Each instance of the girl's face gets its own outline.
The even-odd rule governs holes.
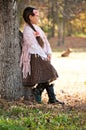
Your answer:
[[[37,10],[33,10],[34,12],[34,16],[30,15],[29,18],[32,24],[38,24],[39,20],[39,12]]]
[[[39,20],[39,16],[36,15],[32,16],[30,15],[29,17],[32,24],[38,24]]]

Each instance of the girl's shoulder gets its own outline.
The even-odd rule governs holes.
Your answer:
[[[23,34],[32,34],[33,32],[33,31],[30,26],[26,25],[25,25],[23,30]]]
[[[31,27],[29,25],[25,25],[23,30],[25,31],[26,30],[31,30]]]

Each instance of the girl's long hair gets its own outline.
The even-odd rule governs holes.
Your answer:
[[[38,10],[36,8],[30,7],[26,7],[24,10],[23,15],[24,21],[36,32],[37,32],[33,25],[32,25],[30,20],[29,17],[30,15],[34,16],[35,14],[34,15],[33,10]],[[44,47],[44,43],[41,37],[40,36],[36,36],[36,38],[39,44],[42,48]]]

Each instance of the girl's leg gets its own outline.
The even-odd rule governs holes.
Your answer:
[[[24,87],[24,100],[28,100],[33,102],[34,100],[34,96],[32,90],[32,88],[30,87]]]
[[[56,99],[55,93],[54,92],[54,88],[53,84],[49,85],[49,83],[46,83],[46,90],[48,94],[49,100],[48,102],[49,104],[56,103],[64,105],[64,102],[62,102]]]
[[[54,87],[52,83],[50,86],[48,82],[44,83],[42,83],[38,84],[36,88],[33,89],[33,92],[35,96],[35,100],[39,103],[43,102],[41,100],[42,91],[43,93],[44,89],[46,89],[49,99],[48,103],[51,104],[56,103],[64,105],[64,102],[62,102],[56,99],[56,97],[54,91]]]
[[[42,103],[41,98],[42,92],[44,91],[45,87],[45,86],[40,83],[36,86],[37,87],[33,89],[33,93],[35,97],[35,99],[37,102],[37,103],[41,104]]]

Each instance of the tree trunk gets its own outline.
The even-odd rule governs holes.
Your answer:
[[[56,6],[57,15],[57,19],[58,31],[58,41],[57,45],[59,46],[64,44],[64,29],[63,31],[64,27],[64,24],[63,15],[62,18],[58,15],[62,12],[60,12],[60,7],[58,7],[58,2]]]
[[[0,93],[1,97],[9,100],[16,99],[20,98],[23,94],[22,80],[21,75],[21,71],[19,65],[20,50],[19,41],[19,29],[18,20],[17,13],[18,15],[17,8],[17,4],[15,0],[0,0]]]
[[[69,20],[67,23],[67,36],[71,36],[72,34],[72,26]],[[73,34],[75,32],[74,30]]]
[[[52,1],[51,14],[52,12],[52,29],[51,36],[54,37],[55,33],[55,28],[54,15],[54,1]]]
[[[64,38],[63,25],[63,21],[59,22],[58,23],[58,46],[65,44],[64,43]]]

